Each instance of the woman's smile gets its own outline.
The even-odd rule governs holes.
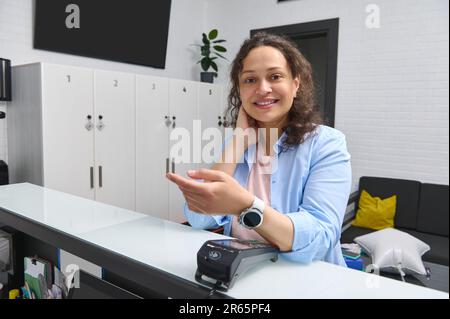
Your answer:
[[[253,104],[256,108],[264,110],[269,109],[276,105],[276,103],[280,100],[278,99],[274,99],[266,98],[264,99],[259,99],[254,102],[253,103]]]

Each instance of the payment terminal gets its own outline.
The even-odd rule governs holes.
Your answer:
[[[198,282],[222,291],[226,291],[232,287],[237,278],[250,268],[259,263],[268,260],[275,262],[278,258],[278,249],[273,245],[252,240],[226,239],[221,240],[212,240],[206,241],[197,253],[197,262],[198,266],[195,277]],[[202,279],[203,276],[213,279],[215,283]]]

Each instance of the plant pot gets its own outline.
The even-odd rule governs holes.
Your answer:
[[[215,74],[215,72],[201,72],[201,82],[212,83],[213,83]]]

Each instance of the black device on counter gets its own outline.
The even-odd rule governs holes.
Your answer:
[[[255,265],[266,260],[277,261],[278,257],[278,249],[272,245],[252,240],[226,239],[222,240],[212,240],[206,241],[197,253],[197,262],[198,266],[195,277],[196,281],[221,291],[226,291],[232,287],[238,277],[246,271]],[[205,276],[217,281],[214,283],[203,279],[202,276]]]

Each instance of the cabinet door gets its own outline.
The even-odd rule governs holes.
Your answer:
[[[208,168],[213,164],[212,159],[218,157],[220,152],[223,134],[222,96],[222,86],[218,85],[203,83],[199,83],[198,116],[201,121],[202,137],[203,139],[203,132],[209,136],[205,136],[206,140],[202,140],[202,153],[208,149],[212,149],[210,147],[214,142],[220,143],[219,144],[214,153],[209,151],[208,154],[203,154],[202,159],[202,163],[198,166]],[[215,129],[217,130],[206,130],[209,128]],[[215,135],[210,135],[208,132],[212,134],[216,131]]]
[[[172,126],[171,133],[176,132],[181,132],[180,129],[186,133],[185,140],[185,149],[177,155],[186,156],[186,161],[181,163],[175,161],[173,166],[176,173],[187,178],[187,171],[197,167],[193,162],[192,146],[193,124],[193,119],[198,119],[197,109],[198,93],[198,83],[189,81],[175,80],[170,79],[169,82],[169,109],[171,116],[171,120],[175,122],[175,127]],[[182,222],[186,220],[183,213],[183,209],[185,200],[180,190],[174,183],[169,183],[169,220],[176,222]],[[173,155],[175,149],[181,145],[181,137],[177,140],[169,140],[169,156],[171,151]],[[174,161],[174,156],[172,156],[171,161]]]
[[[169,145],[169,124],[164,117],[169,116],[169,104],[168,79],[156,77],[137,75],[136,78],[136,210],[140,212],[160,218],[169,219],[168,197],[169,187],[168,181],[165,177]]]
[[[42,64],[42,118],[43,152],[44,186],[61,191],[91,199],[94,199],[94,188],[91,182],[94,167],[94,129],[85,126],[89,123],[88,117],[93,118],[93,71],[88,69],[47,64]]]
[[[135,92],[135,76],[131,74],[105,71],[95,71],[94,76],[95,139],[96,189],[96,200],[113,205],[128,209],[135,210]]]

